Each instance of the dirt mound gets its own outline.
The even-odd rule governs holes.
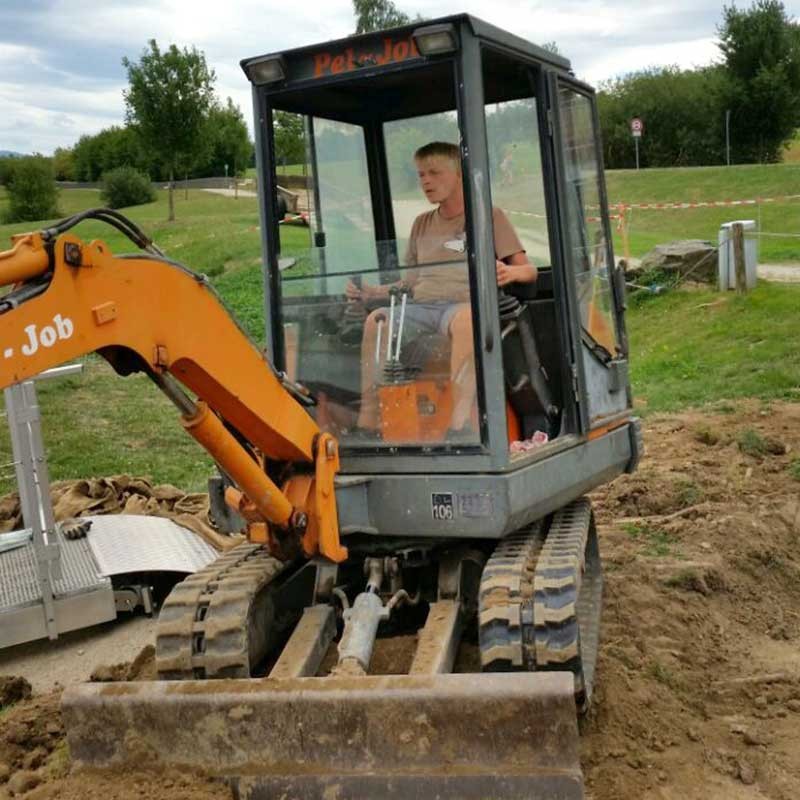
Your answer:
[[[131,772],[108,774],[70,770],[68,751],[60,716],[60,693],[53,693],[18,703],[4,712],[0,729],[0,800],[22,795],[28,800],[131,800],[155,795],[163,800],[232,800],[230,789],[199,776],[190,776],[169,771],[156,774]]]
[[[111,665],[101,665],[94,668],[89,681],[98,682],[133,681],[140,680],[157,680],[157,674],[155,666],[155,646],[147,645],[132,662],[127,662]]]
[[[775,404],[765,409],[754,403],[712,414],[684,414],[646,421],[647,454],[638,473],[621,479],[594,495],[606,570],[606,585],[602,644],[594,708],[583,725],[583,761],[592,800],[628,798],[796,798],[800,792],[800,473],[800,406]]]
[[[28,699],[31,695],[32,688],[30,683],[25,678],[18,676],[0,676],[0,709],[24,699]]]

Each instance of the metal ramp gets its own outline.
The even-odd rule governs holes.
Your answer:
[[[49,626],[45,612],[35,547],[32,539],[25,545],[0,554],[0,649],[30,641],[79,629],[115,619],[117,614],[114,592],[110,578],[102,576],[87,539],[69,540],[57,531],[51,538],[58,547],[60,554],[61,577],[52,581],[53,626]]]
[[[55,523],[49,490],[49,478],[42,438],[39,408],[33,379],[5,389],[5,401],[13,451],[15,472],[26,530],[0,535],[0,649],[43,638],[55,639],[61,634],[115,619],[118,611],[143,606],[147,614],[153,612],[149,585],[138,582],[114,587],[111,576],[149,572],[194,572],[216,558],[216,551],[189,531],[167,519],[127,515],[85,517],[92,525],[87,537],[69,540]],[[80,371],[80,364],[49,370],[35,379],[62,377]]]

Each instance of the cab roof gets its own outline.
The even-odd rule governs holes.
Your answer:
[[[571,71],[570,61],[562,56],[530,42],[469,14],[458,14],[427,20],[422,20],[406,25],[305,46],[298,48],[275,51],[241,60],[240,64],[244,70],[252,61],[257,61],[269,56],[280,55],[292,60],[309,56],[320,50],[338,50],[350,47],[357,48],[386,34],[390,34],[394,37],[406,32],[410,35],[416,29],[429,26],[450,23],[455,25],[466,24],[474,35],[488,43],[494,44],[508,51],[529,57],[563,71]]]

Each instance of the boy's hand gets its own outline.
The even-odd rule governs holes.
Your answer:
[[[349,280],[346,285],[345,290],[345,294],[348,300],[358,301],[362,301],[366,299],[366,294],[364,290],[356,286],[356,284],[351,280]]]
[[[533,265],[527,262],[519,264],[507,264],[499,260],[496,261],[497,282],[498,286],[502,287],[514,282],[523,283],[529,283],[535,281],[537,276],[537,270]]]

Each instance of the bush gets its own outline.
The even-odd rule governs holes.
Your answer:
[[[13,163],[7,183],[9,201],[5,221],[10,223],[25,221],[35,221],[49,219],[59,216],[57,204],[58,192],[54,179],[52,163],[49,159],[37,156],[19,159]]]
[[[152,202],[157,198],[148,176],[131,167],[123,166],[104,173],[101,179],[102,186],[101,196],[108,207],[115,209],[139,205]]]

